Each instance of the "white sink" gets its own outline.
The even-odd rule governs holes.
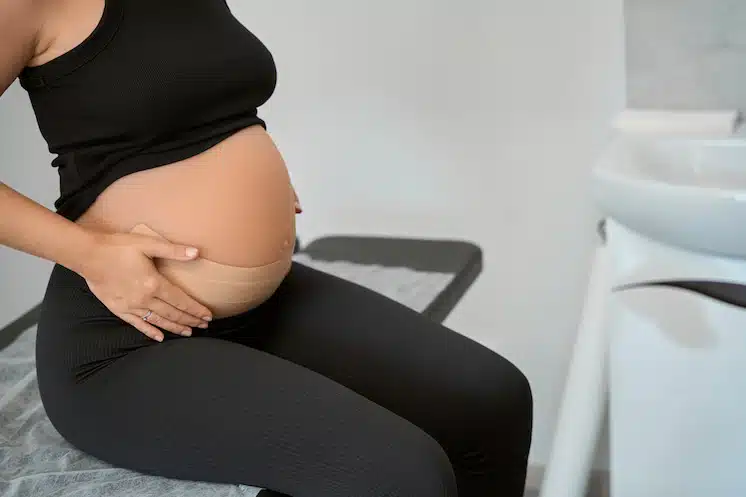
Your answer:
[[[690,250],[732,257],[746,258],[746,141],[735,139],[709,139],[637,138],[619,136],[606,150],[592,174],[592,191],[595,201],[605,215],[641,234],[663,243]]]

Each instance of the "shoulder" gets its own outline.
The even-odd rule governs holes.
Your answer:
[[[20,71],[34,56],[38,49],[39,43],[39,36],[44,20],[45,5],[52,0],[0,0],[0,95],[10,85]]]
[[[0,46],[5,45],[6,48],[13,46],[17,47],[19,43],[26,44],[34,42],[44,22],[44,15],[49,5],[54,0],[0,0]]]

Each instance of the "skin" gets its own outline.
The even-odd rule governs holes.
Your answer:
[[[213,150],[179,163],[128,176],[108,188],[90,209],[75,224],[0,182],[0,244],[60,264],[84,277],[92,292],[117,316],[151,338],[162,341],[163,330],[189,336],[193,326],[207,327],[213,313],[162,276],[153,263],[154,258],[187,261],[203,257],[227,264],[248,266],[261,264],[282,248],[295,224],[290,219],[302,210],[277,151],[266,134],[251,127]],[[43,64],[65,53],[83,41],[97,24],[103,10],[103,0],[0,0],[0,96],[26,66]],[[255,230],[211,230],[216,215],[234,213],[236,206],[214,208],[205,212],[194,208],[195,202],[179,204],[179,200],[209,189],[228,188],[237,182],[230,174],[234,168],[242,181],[251,181],[247,171],[267,179],[255,195],[242,194],[240,198],[259,199],[244,202],[241,220],[257,211]],[[167,233],[170,241],[129,233],[131,226],[144,222],[162,234]],[[205,174],[217,166],[224,167],[226,175]],[[177,198],[164,197],[163,190],[180,192]],[[236,201],[218,191],[215,198]],[[222,178],[222,183],[204,183],[214,177]],[[238,166],[250,159],[258,165]],[[142,318],[150,309],[152,313],[147,323]],[[268,230],[274,226],[282,226],[282,232]],[[238,233],[231,240],[223,233]],[[281,200],[268,203],[269,195]],[[255,240],[268,240],[263,245]],[[143,206],[141,212],[132,207]]]

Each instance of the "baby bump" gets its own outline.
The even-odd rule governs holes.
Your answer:
[[[188,262],[156,261],[158,268],[167,278],[208,307],[219,317],[240,313],[261,303],[272,294],[289,270],[295,241],[295,216],[293,191],[285,164],[269,135],[259,126],[239,132],[207,151],[179,162],[132,174],[117,181],[103,192],[89,210],[77,221],[82,224],[109,231],[137,233],[199,248],[200,259]]]
[[[197,247],[204,258],[223,264],[242,267],[251,267],[269,264],[292,252],[295,235],[294,195],[284,161],[268,134],[260,127],[252,127],[237,133],[205,152],[182,161],[128,175],[108,187],[78,222],[85,224],[93,224],[113,231],[128,232],[136,225],[143,224],[172,242]]]

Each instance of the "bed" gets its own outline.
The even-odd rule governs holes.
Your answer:
[[[0,331],[0,497],[255,497],[262,489],[241,485],[220,485],[152,477],[113,467],[86,455],[67,444],[54,429],[45,414],[37,391],[34,358],[34,343],[39,310],[38,305]],[[429,240],[409,238],[346,236],[330,236],[317,239],[294,254],[297,262],[328,272],[370,288],[390,297],[440,323],[447,317],[482,272],[482,250],[473,243],[455,240]]]

